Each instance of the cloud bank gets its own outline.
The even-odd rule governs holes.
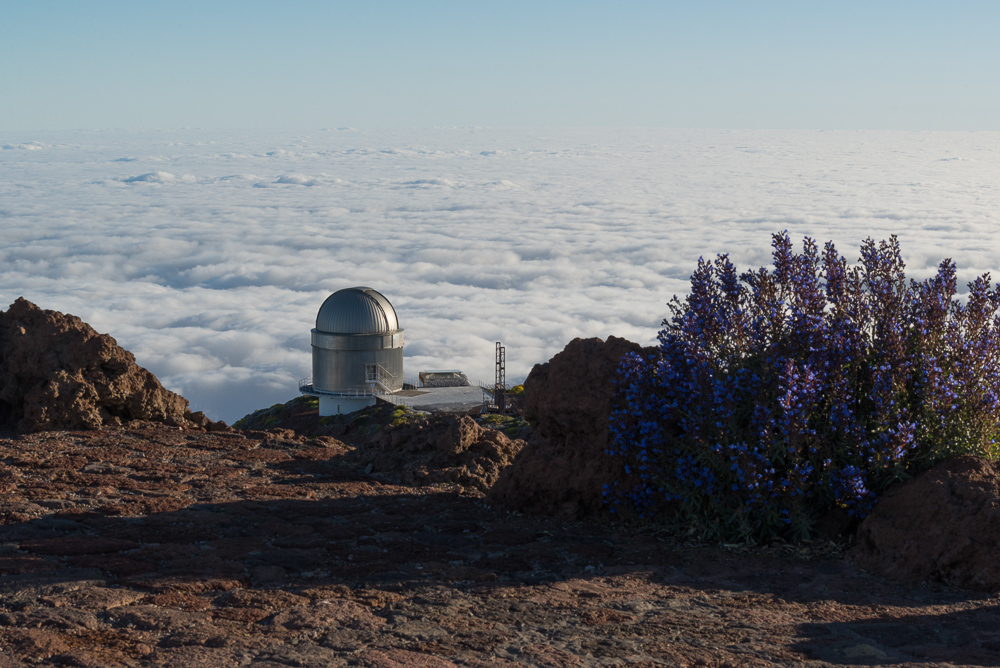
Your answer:
[[[508,380],[521,378],[575,337],[619,335],[644,343],[653,343],[669,297],[685,293],[697,258],[727,251],[741,269],[769,264],[771,232],[834,240],[849,259],[855,258],[860,239],[898,234],[911,276],[927,276],[945,256],[957,260],[962,281],[1000,265],[1000,133],[795,132],[612,130],[476,130],[465,129],[240,134],[217,132],[83,132],[1,138],[0,161],[0,308],[22,295],[43,307],[71,312],[114,336],[167,385],[215,418],[230,420],[297,394],[296,380],[310,374],[309,331],[324,297],[340,288],[367,284],[389,296],[406,330],[406,374],[426,368],[461,368],[473,378],[492,380],[494,341],[507,345]]]

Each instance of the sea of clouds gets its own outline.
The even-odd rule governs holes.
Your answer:
[[[297,395],[297,380],[310,374],[309,332],[320,304],[335,289],[360,285],[372,286],[390,298],[405,329],[407,376],[421,369],[459,368],[475,379],[493,381],[495,341],[506,345],[508,381],[520,379],[575,337],[623,336],[645,344],[653,342],[670,296],[684,293],[698,257],[728,252],[741,270],[770,263],[770,234],[786,229],[796,238],[832,239],[852,262],[862,238],[899,235],[910,276],[927,277],[945,256],[957,260],[962,281],[1000,266],[1000,133],[492,129],[466,128],[366,131],[344,129],[302,133],[230,132],[195,130],[0,134],[0,309],[21,295],[45,308],[72,313],[114,337],[167,385],[213,418],[228,420]]]

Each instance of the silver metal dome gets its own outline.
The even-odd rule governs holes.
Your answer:
[[[399,329],[396,313],[389,301],[379,291],[366,287],[355,287],[339,290],[328,297],[319,310],[316,321],[316,331],[337,334],[358,335],[391,334]]]
[[[319,309],[315,327],[311,332],[313,376],[300,382],[300,391],[319,397],[319,414],[324,416],[355,411],[374,404],[376,395],[390,395],[403,388],[403,330],[399,328],[396,312],[386,298],[376,290],[366,287],[355,287],[341,290],[329,296]]]

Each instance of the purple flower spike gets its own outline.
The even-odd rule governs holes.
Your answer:
[[[619,403],[610,420],[610,456],[624,458],[628,479],[604,491],[610,507],[623,501],[645,519],[670,506],[680,520],[698,526],[704,535],[751,541],[808,537],[816,518],[835,506],[863,518],[882,489],[947,457],[964,452],[996,457],[1000,404],[1000,293],[992,288],[988,273],[969,284],[968,299],[957,299],[956,266],[944,259],[935,277],[921,283],[906,280],[898,240],[862,242],[859,264],[850,267],[830,241],[820,250],[808,237],[797,254],[786,231],[772,236],[773,267],[739,274],[727,255],[698,262],[686,299],[673,298],[659,335],[659,352],[647,360],[632,354],[622,360],[618,385]]]

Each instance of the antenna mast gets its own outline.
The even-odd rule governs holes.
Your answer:
[[[496,344],[496,367],[494,393],[494,403],[498,413],[505,414],[506,408],[506,399],[505,395],[506,391],[505,372],[505,347],[498,341]]]

